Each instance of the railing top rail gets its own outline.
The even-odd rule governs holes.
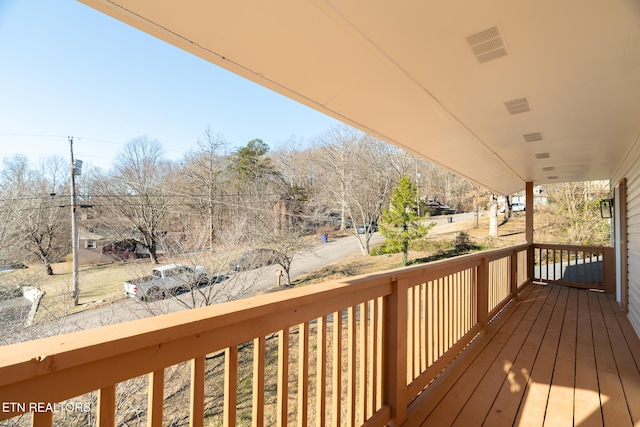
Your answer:
[[[533,244],[534,249],[542,249],[565,250],[576,250],[584,252],[603,252],[605,249],[612,248],[607,246],[586,246],[576,245],[560,244],[538,243]]]
[[[296,312],[297,316],[290,321],[286,317],[271,323],[274,329],[268,333],[314,318],[355,304],[391,293],[391,277],[387,275],[371,275],[367,281],[357,280],[327,282],[215,305],[116,324],[4,346],[0,354],[0,387],[9,384],[49,372],[62,370],[79,363],[89,363],[115,356],[119,354],[162,345],[189,336],[196,336],[207,331],[223,329],[232,325],[243,324],[268,317],[277,318],[279,313]]]
[[[430,272],[440,270],[453,270],[461,265],[478,265],[482,259],[493,260],[508,256],[515,252],[519,252],[527,249],[531,246],[525,243],[517,245],[469,254],[430,262],[426,264],[422,264],[412,267],[404,267],[379,273],[382,274],[390,274],[398,279],[403,278],[411,279],[413,277],[422,275],[426,269]]]

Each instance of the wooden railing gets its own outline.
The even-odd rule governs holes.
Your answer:
[[[594,247],[548,244],[533,244],[534,258],[533,280],[540,282],[558,284],[574,287],[602,290],[608,293],[615,293],[615,256],[613,248],[605,247]]]
[[[0,420],[32,411],[34,425],[57,425],[70,416],[68,409],[77,408],[78,425],[96,423],[101,426],[120,424],[135,417],[153,427],[188,418],[191,426],[200,426],[207,422],[214,425],[286,425],[294,421],[299,425],[367,426],[400,425],[406,418],[411,401],[445,368],[530,281],[529,244],[454,258],[424,265],[285,291],[233,302],[3,347],[0,354]],[[142,392],[125,394],[123,384],[133,380],[143,385]],[[187,402],[186,414],[176,413],[180,402]],[[135,414],[126,411],[135,406]]]

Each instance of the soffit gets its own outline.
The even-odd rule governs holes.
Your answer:
[[[432,161],[504,195],[523,188],[526,181],[539,183],[609,178],[640,133],[640,16],[638,2],[631,0],[541,2],[537,0],[479,2],[471,0],[448,2],[423,2],[284,0],[261,1],[155,0],[81,0],[91,6],[222,67]],[[515,99],[516,114],[510,114],[506,104]],[[475,55],[489,52],[491,60],[481,61]],[[521,113],[524,99],[530,110]]]

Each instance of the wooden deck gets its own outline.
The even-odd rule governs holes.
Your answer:
[[[601,425],[618,427],[640,425],[640,341],[612,296],[603,293],[549,285],[533,285],[525,299],[499,317],[490,325],[489,332],[471,344],[467,351],[416,400],[409,410],[407,426],[543,426]]]

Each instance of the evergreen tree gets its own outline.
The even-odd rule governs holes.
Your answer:
[[[276,173],[270,159],[266,155],[269,151],[269,146],[260,139],[255,139],[248,142],[247,145],[236,150],[234,157],[235,163],[233,167],[237,174],[240,180],[252,182],[265,176]]]
[[[405,174],[396,187],[392,192],[389,210],[386,208],[382,208],[382,222],[380,230],[387,240],[386,245],[403,253],[403,264],[408,265],[408,250],[411,242],[426,235],[431,226],[424,225],[420,221],[424,219],[424,216],[418,214],[417,205],[417,189]]]

